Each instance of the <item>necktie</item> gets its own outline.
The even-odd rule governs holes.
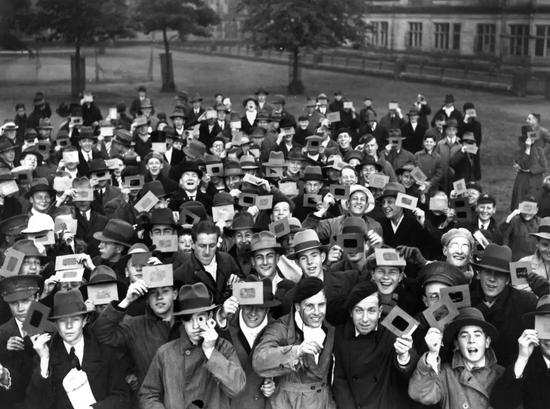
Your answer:
[[[80,362],[78,358],[75,353],[75,348],[73,347],[71,347],[69,355],[69,357],[71,361],[71,365],[78,370],[81,370],[81,367]]]

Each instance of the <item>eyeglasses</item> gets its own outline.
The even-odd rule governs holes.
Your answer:
[[[456,243],[449,243],[448,245],[448,249],[451,251],[456,251],[460,250],[464,253],[466,253],[470,252],[471,248],[469,244],[462,244],[458,243],[454,242]]]

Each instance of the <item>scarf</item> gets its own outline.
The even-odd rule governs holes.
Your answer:
[[[314,341],[322,347],[324,343],[325,337],[326,339],[326,334],[321,327],[317,328],[313,328],[306,325],[303,321],[298,311],[296,311],[294,316],[296,324],[301,331],[303,332],[305,341]],[[315,354],[314,357],[316,363],[318,363],[319,358],[319,354]]]

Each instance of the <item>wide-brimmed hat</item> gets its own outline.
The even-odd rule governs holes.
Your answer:
[[[480,260],[478,263],[472,263],[473,266],[477,268],[486,269],[506,274],[510,274],[510,267],[509,265],[512,260],[512,252],[509,246],[503,245],[502,246],[491,243],[486,247]]]
[[[453,340],[462,327],[473,325],[481,327],[486,335],[490,337],[493,342],[498,338],[498,329],[486,321],[481,311],[476,308],[470,307],[464,307],[459,310],[459,315],[452,320],[444,330],[444,340],[449,343]]]
[[[19,215],[13,216],[0,221],[0,233],[7,235],[16,236],[22,233],[20,232],[27,227],[30,216],[26,214],[21,214]]]
[[[225,164],[224,169],[224,177],[235,176],[243,176],[244,174],[243,170],[241,166],[240,162],[233,161],[229,161]]]
[[[51,187],[46,178],[36,178],[32,180],[29,191],[25,194],[25,198],[30,198],[34,193],[41,192],[47,192],[51,195],[55,195],[56,194],[55,190]]]
[[[374,209],[375,205],[375,200],[373,195],[370,191],[369,189],[364,186],[357,184],[355,184],[350,186],[349,194],[348,197],[348,201],[352,194],[353,194],[357,192],[361,192],[365,194],[366,196],[368,205],[366,209],[365,208],[365,213],[368,213]]]
[[[259,167],[258,163],[256,161],[255,157],[251,155],[246,154],[241,156],[240,160],[241,168],[244,170],[258,169]]]
[[[5,137],[1,137],[3,138],[0,138],[0,153],[5,152],[11,150],[15,150],[19,145],[14,144],[6,138]]]
[[[536,233],[529,233],[529,235],[539,238],[546,239],[550,240],[550,217],[545,217],[541,219]]]
[[[195,140],[191,140],[188,146],[187,146],[182,149],[185,154],[189,157],[193,159],[203,158],[206,152],[206,148],[205,144],[199,141]]]
[[[544,295],[539,298],[535,311],[530,312],[523,315],[524,318],[535,317],[533,316],[540,315],[550,315],[550,295]]]
[[[267,133],[267,130],[261,127],[255,127],[251,129],[249,136],[251,138],[265,138]]]
[[[403,185],[399,183],[393,182],[389,182],[385,187],[382,193],[377,199],[377,200],[381,200],[385,197],[397,197],[398,192],[399,193],[403,193],[405,195],[406,191]]]
[[[264,166],[273,168],[276,167],[281,167],[279,168],[285,167],[285,164],[284,153],[280,151],[271,151],[269,156],[268,161],[263,163]]]
[[[133,125],[137,128],[141,126],[147,126],[148,124],[148,119],[144,116],[137,116],[134,120]]]
[[[185,119],[187,118],[183,110],[177,109],[175,109],[169,116],[170,119],[174,119],[179,117]]]
[[[325,250],[322,246],[318,236],[314,230],[310,229],[304,229],[306,230],[299,231],[295,234],[293,242],[294,252],[294,257],[303,252],[314,249],[320,249],[323,251]]]
[[[257,231],[257,226],[256,228],[253,216],[249,213],[245,211],[236,214],[233,219],[231,226],[227,230],[233,233],[240,230],[246,230]]]
[[[270,308],[278,306],[282,303],[274,297],[272,287],[273,289],[273,285],[271,280],[267,278],[261,279],[253,275],[248,275],[244,281],[247,282],[263,282],[263,303],[259,304],[252,304],[250,305],[262,308]]]
[[[393,128],[388,130],[388,140],[397,138],[403,140],[407,139],[404,135],[403,137],[401,130],[398,128]]]
[[[140,103],[140,108],[152,108],[153,106],[150,98],[144,98]]]
[[[113,140],[113,142],[115,142],[122,145],[127,147],[131,147],[133,143],[133,141],[132,134],[127,130],[122,128],[115,130],[115,136]]]
[[[81,293],[78,289],[72,290],[55,292],[53,306],[49,319],[54,320],[62,318],[84,315],[88,313],[88,312]]]
[[[38,233],[46,231],[54,230],[55,226],[54,220],[48,214],[42,213],[37,213],[32,215],[28,220],[28,223],[26,229],[22,230],[21,233],[28,234]]]
[[[149,223],[151,226],[156,225],[160,225],[177,226],[177,224],[175,223],[172,211],[168,208],[159,208],[155,209],[152,209],[150,214],[151,214],[150,222]]]
[[[317,166],[307,165],[304,171],[303,181],[316,181],[325,182],[326,180],[323,175],[322,170],[320,166]]]
[[[131,242],[134,241],[135,233],[132,225],[125,221],[120,219],[110,219],[107,223],[103,231],[94,233],[93,237],[99,241],[116,243],[127,247],[131,247]]]
[[[272,249],[279,253],[284,252],[280,245],[277,241],[275,236],[272,232],[268,231],[261,231],[253,234],[251,239],[249,252],[252,254],[257,251],[269,249]]]
[[[7,121],[1,126],[1,130],[4,131],[14,131],[18,129],[19,128],[15,123],[14,121]]]
[[[201,282],[189,285],[184,285],[180,288],[178,297],[179,307],[179,311],[174,313],[175,316],[181,315],[185,315],[208,311],[215,309],[217,305],[213,303],[212,296],[204,283]]]
[[[39,291],[43,280],[40,275],[15,275],[0,280],[0,297],[7,303],[28,299],[33,296]]]
[[[288,153],[287,157],[287,161],[304,161],[307,159],[306,158],[303,154],[300,149],[291,149]]]
[[[362,160],[360,164],[356,166],[356,171],[361,172],[363,167],[366,166],[374,166],[377,172],[381,172],[383,169],[381,165],[377,162],[375,158],[369,155],[365,155]]]
[[[39,120],[38,129],[53,129],[53,127],[50,119],[48,118],[42,118]]]

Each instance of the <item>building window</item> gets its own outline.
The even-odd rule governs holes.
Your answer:
[[[422,46],[422,36],[423,24],[420,22],[409,22],[409,31],[408,46],[411,48],[421,48]]]
[[[382,47],[387,48],[388,46],[388,38],[389,26],[388,22],[382,21],[375,21],[371,23],[372,29],[371,44],[378,47]]]
[[[435,27],[434,33],[435,37],[434,45],[436,49],[443,50],[460,50],[461,23],[452,23],[452,33],[451,30],[451,23],[435,23],[434,27]]]
[[[477,24],[477,30],[475,40],[474,51],[477,53],[487,53],[494,54],[496,49],[496,24]]]
[[[535,51],[535,56],[540,57],[546,57],[550,56],[550,25],[537,25],[536,28]]]
[[[510,29],[510,36],[509,51],[511,56],[528,56],[529,40],[529,25],[517,24],[509,25]]]

